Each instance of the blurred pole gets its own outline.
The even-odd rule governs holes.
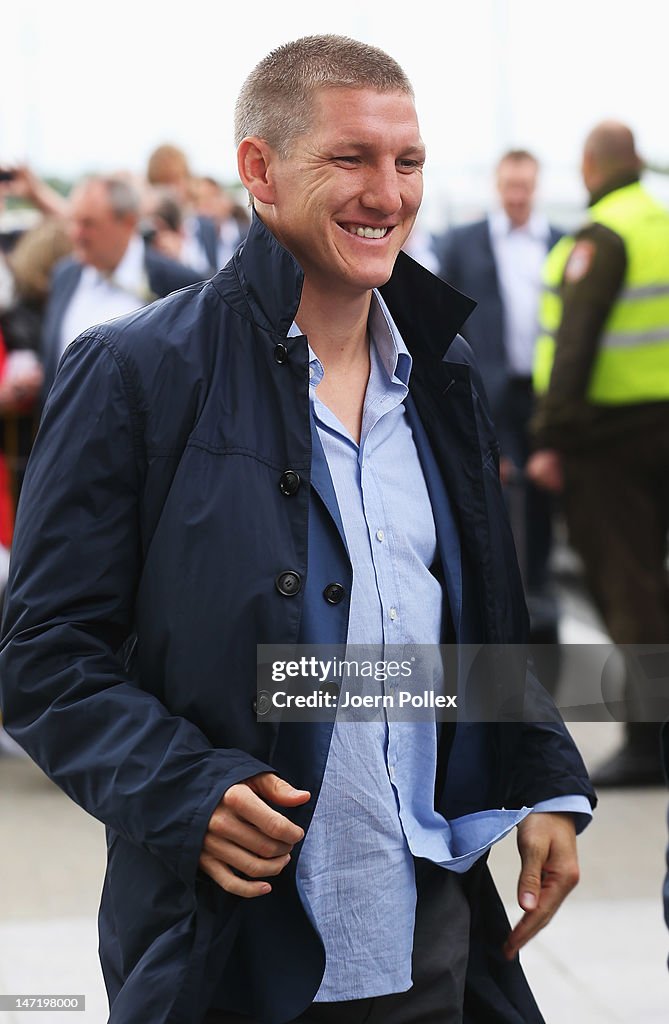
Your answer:
[[[659,164],[652,161],[645,161],[644,165],[645,169],[653,173],[669,176],[669,164]]]
[[[495,99],[496,109],[497,156],[513,146],[513,119],[512,112],[509,37],[509,0],[492,0],[493,4],[492,16],[493,36],[493,45],[497,59],[497,83]]]

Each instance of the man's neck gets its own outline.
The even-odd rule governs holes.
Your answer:
[[[296,318],[300,330],[308,337],[310,346],[323,365],[325,370],[337,373],[346,371],[365,363],[368,367],[368,342],[367,325],[372,295],[371,291],[347,300],[338,295],[324,296],[313,291],[306,280]]]
[[[116,253],[114,259],[110,258],[106,261],[106,265],[103,267],[98,266],[94,268],[104,277],[112,277],[116,272],[122,263],[130,247],[132,241],[135,236],[131,235],[128,239],[126,244],[122,252]]]
[[[514,218],[507,213],[506,215],[508,219],[509,225],[512,230],[527,228],[530,223],[532,215],[532,210],[527,215],[520,218]]]
[[[356,443],[360,443],[365,395],[370,371],[370,344],[367,326],[372,292],[364,293],[360,296],[324,295],[310,289],[306,279],[296,319],[301,331],[307,335],[311,347],[323,366],[324,376],[317,388],[318,397],[334,414],[347,429]]]
[[[591,187],[589,197],[588,205],[592,206],[611,192],[630,185],[639,182],[641,176],[636,172],[630,171],[621,173],[604,181],[598,182]]]

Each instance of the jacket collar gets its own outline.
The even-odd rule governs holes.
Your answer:
[[[422,352],[431,358],[441,360],[462,326],[477,305],[475,301],[452,287],[420,265],[404,252],[400,252],[391,278],[380,290],[395,323],[414,358]]]
[[[260,327],[276,335],[287,337],[299,307],[304,275],[295,258],[285,249],[254,212],[251,226],[244,242],[228,265],[212,279],[213,286]],[[404,338],[416,339],[427,347],[432,355],[440,358],[474,308],[476,303],[430,273],[402,251],[398,257],[391,279],[380,290],[394,320]],[[231,294],[230,284],[236,294]]]
[[[250,228],[244,241],[227,265],[212,278],[212,284],[221,295],[243,315],[271,334],[286,337],[295,318],[300,300],[304,275],[297,261],[279,242],[264,224],[254,211]]]
[[[629,172],[620,174],[613,178],[604,186],[589,195],[588,206],[591,207],[612,192],[636,183],[640,182],[640,175],[635,172]]]

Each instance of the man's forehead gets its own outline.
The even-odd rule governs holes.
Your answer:
[[[334,144],[355,144],[362,147],[376,143],[379,137],[399,142],[408,147],[423,148],[413,97],[407,93],[399,91],[389,92],[368,88],[336,88],[328,87],[318,90],[315,95],[313,111],[315,116],[313,126],[318,134]]]
[[[73,192],[71,200],[71,209],[77,211],[84,210],[101,214],[111,211],[111,203],[107,192],[104,186],[98,182],[93,182],[81,186]]]
[[[521,158],[519,159],[510,159],[502,160],[497,169],[498,178],[519,177],[531,177],[536,178],[538,175],[538,166],[531,158]]]
[[[312,105],[314,112],[335,106],[344,114],[353,116],[387,107],[390,112],[393,108],[401,108],[403,119],[410,110],[413,118],[417,120],[413,96],[402,90],[382,90],[369,86],[328,86],[317,87],[312,94]]]

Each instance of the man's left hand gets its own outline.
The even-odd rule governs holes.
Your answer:
[[[522,864],[518,888],[518,901],[525,914],[511,932],[504,946],[504,954],[509,961],[514,958],[520,949],[548,923],[566,897],[579,881],[579,871],[576,844],[576,833],[572,815],[568,813],[549,813],[537,812],[529,815],[519,824],[517,840]]]

